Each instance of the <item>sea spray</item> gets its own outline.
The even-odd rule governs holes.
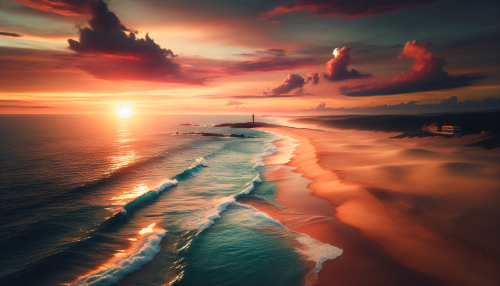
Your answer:
[[[160,243],[162,239],[166,234],[166,231],[162,229],[157,229],[148,235],[144,236],[141,245],[130,255],[117,261],[112,267],[87,276],[70,285],[106,286],[117,283],[127,275],[139,269],[144,265],[152,260],[160,250]]]

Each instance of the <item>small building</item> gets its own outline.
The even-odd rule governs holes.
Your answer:
[[[422,128],[423,131],[428,131],[434,133],[452,135],[460,135],[461,131],[460,126],[449,126],[438,123],[432,123],[428,125],[424,124]]]
[[[442,132],[442,126],[444,125],[437,123],[432,123],[428,125],[427,131],[434,133],[438,133]]]
[[[444,134],[455,135],[459,135],[461,132],[460,126],[442,126],[442,133]]]

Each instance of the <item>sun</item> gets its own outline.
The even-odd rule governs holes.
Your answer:
[[[118,106],[118,111],[117,111],[119,116],[123,118],[130,117],[132,114],[132,109],[127,105],[122,105]]]

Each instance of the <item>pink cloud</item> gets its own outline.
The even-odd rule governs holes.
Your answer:
[[[350,71],[347,70],[347,66],[354,63],[350,57],[351,47],[344,47],[340,49],[336,48],[334,51],[334,58],[329,61],[326,65],[327,69],[327,73],[323,73],[324,78],[330,81],[338,81],[350,79],[359,79],[371,77],[371,74],[363,74],[354,69]]]
[[[240,105],[241,105],[245,104],[237,101],[229,100],[228,103],[225,104],[225,106],[230,106],[234,105],[238,107]]]
[[[281,5],[270,11],[261,14],[259,21],[264,21],[272,17],[291,12],[302,11],[308,11],[315,17],[351,18],[359,18],[370,17],[384,13],[396,11],[407,8],[425,5],[441,0],[381,0],[377,1],[369,0],[359,0],[355,1],[349,0],[334,0],[330,1],[318,0],[301,0],[296,3],[289,5]]]
[[[14,0],[17,2],[26,6],[43,11],[52,12],[66,16],[79,17],[87,15],[89,12],[88,8],[89,4],[89,0]]]
[[[416,40],[412,42],[407,42],[404,48],[398,56],[398,58],[413,58],[413,64],[410,75],[403,74],[388,81],[375,81],[365,84],[358,84],[348,83],[342,84],[339,88],[342,94],[350,96],[361,96],[384,95],[398,94],[455,88],[469,85],[469,82],[475,80],[484,78],[480,76],[473,77],[468,75],[456,76],[451,76],[442,69],[447,64],[443,59],[434,57],[434,55],[427,50],[432,46],[429,42],[421,44]]]
[[[313,81],[312,84],[313,85],[317,85],[319,81],[319,74],[317,73],[311,72],[307,74],[307,79],[306,83],[307,83],[311,80]]]

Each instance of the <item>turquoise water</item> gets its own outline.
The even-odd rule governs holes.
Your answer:
[[[147,115],[121,119],[110,116],[70,115],[1,115],[0,120],[1,215],[3,219],[0,223],[0,285],[109,285],[115,283],[119,285],[305,285],[320,268],[320,262],[335,251],[305,236],[292,232],[265,214],[239,201],[243,198],[260,200],[275,204],[273,184],[260,180],[259,172],[266,171],[260,159],[275,152],[270,142],[279,138],[274,134],[248,129],[213,128],[212,124],[248,121],[246,117],[230,116]],[[208,132],[224,134],[242,134],[257,138],[230,138],[175,135],[175,132]]]

